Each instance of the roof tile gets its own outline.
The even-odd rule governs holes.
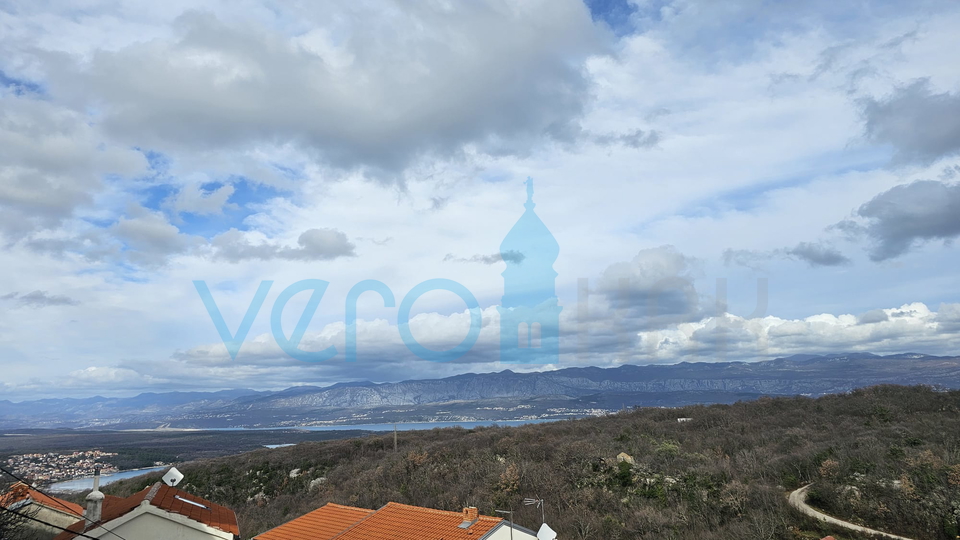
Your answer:
[[[79,521],[68,527],[68,531],[63,532],[56,536],[54,540],[71,540],[79,533],[92,529],[116,519],[130,512],[145,500],[157,508],[182,515],[201,523],[239,536],[239,529],[235,513],[229,509],[170,486],[158,482],[127,498],[121,498],[109,496],[105,498],[100,521],[93,524],[86,524],[84,520]]]
[[[322,507],[302,516],[256,536],[256,540],[330,540],[348,528],[374,513],[372,510],[358,508],[328,503]]]
[[[23,500],[30,499],[36,503],[62,512],[67,512],[81,517],[83,513],[83,508],[78,504],[44,494],[34,489],[22,482],[18,482],[10,487],[9,491],[0,497],[0,506],[7,507]]]

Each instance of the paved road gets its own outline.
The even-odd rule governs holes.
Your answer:
[[[813,484],[809,484],[794,491],[789,494],[788,500],[791,505],[807,515],[822,521],[836,525],[847,529],[897,540],[912,540],[912,539],[864,527],[838,519],[818,511],[806,504],[807,491]]]

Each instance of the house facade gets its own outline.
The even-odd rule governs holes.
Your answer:
[[[95,489],[87,498],[87,510],[82,519],[73,523],[63,532],[56,536],[54,540],[72,540],[82,533],[86,537],[113,539],[119,537],[141,540],[239,540],[239,529],[235,513],[229,509],[165,484],[158,482],[127,498],[107,497]]]
[[[26,521],[25,526],[29,531],[30,537],[38,539],[50,539],[60,532],[60,528],[64,528],[72,524],[82,517],[83,509],[80,505],[42,493],[22,482],[17,482],[0,499],[0,506],[15,511],[28,515],[39,521]],[[40,521],[51,524],[45,526]]]

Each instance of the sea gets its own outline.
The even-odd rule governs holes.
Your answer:
[[[74,492],[92,489],[94,477],[90,477],[80,478],[64,481],[54,483],[47,487],[47,491],[56,492]],[[115,473],[101,475],[100,485],[103,486],[120,480],[137,476],[153,472],[165,470],[168,466],[159,466],[147,468],[122,471]]]

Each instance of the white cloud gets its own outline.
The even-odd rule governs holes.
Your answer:
[[[190,184],[181,189],[173,198],[170,204],[175,213],[188,213],[200,215],[221,214],[230,197],[235,193],[235,187],[229,184],[220,186],[211,191],[205,191],[195,184]]]
[[[875,311],[870,317],[860,317],[850,314],[819,314],[800,319],[783,319],[772,316],[748,319],[729,314],[679,325],[674,329],[640,333],[643,353],[662,362],[674,362],[690,358],[736,360],[781,357],[797,354],[852,352],[892,353],[913,352],[949,355],[955,353],[953,345],[960,336],[959,329],[952,321],[959,304],[940,305],[940,313],[932,311],[924,304],[919,302]]]
[[[255,244],[250,242],[241,231],[231,230],[217,236],[210,242],[214,260],[222,260],[235,263],[247,260],[270,260],[275,259],[293,261],[307,261],[330,260],[342,257],[352,257],[356,255],[355,246],[342,231],[328,228],[315,228],[303,232],[297,239],[298,247],[289,247],[267,241],[262,241]]]
[[[0,91],[0,233],[5,233],[10,241],[16,241],[39,229],[55,229],[74,216],[78,208],[93,205],[96,197],[104,188],[101,176],[105,174],[132,175],[142,171],[145,165],[142,155],[131,150],[103,145],[104,138],[97,128],[90,126],[82,115],[65,107],[31,96],[6,95]]]

